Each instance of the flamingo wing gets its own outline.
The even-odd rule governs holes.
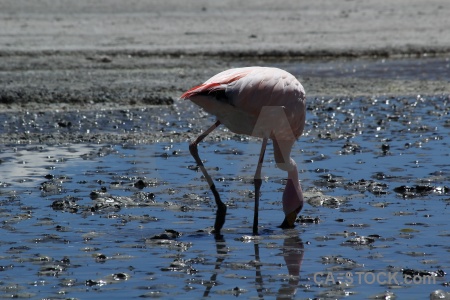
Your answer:
[[[190,89],[181,95],[180,99],[188,99],[194,96],[199,95],[210,95],[220,91],[224,91],[227,87],[227,85],[240,79],[244,77],[251,72],[250,68],[242,68],[240,69],[233,69],[222,72],[214,76],[202,84],[194,87]]]

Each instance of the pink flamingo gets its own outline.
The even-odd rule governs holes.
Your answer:
[[[182,94],[181,99],[189,99],[207,112],[216,116],[217,120],[212,126],[205,131],[189,146],[190,152],[204,175],[214,196],[217,207],[216,219],[214,225],[215,233],[219,235],[225,220],[227,206],[221,200],[213,181],[207,172],[198,154],[198,144],[210,133],[222,123],[233,132],[262,138],[262,145],[254,178],[255,198],[253,230],[254,235],[258,234],[258,219],[260,188],[262,184],[261,171],[266,146],[269,138],[273,141],[275,163],[279,168],[287,172],[288,177],[282,197],[282,202],[285,218],[280,227],[285,228],[293,228],[296,217],[303,207],[303,193],[299,183],[297,165],[290,155],[293,144],[302,134],[305,123],[305,92],[303,87],[295,77],[286,71],[277,68],[261,67],[248,67],[226,70],[214,76],[201,85],[194,87]]]

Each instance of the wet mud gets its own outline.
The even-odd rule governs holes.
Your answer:
[[[225,56],[187,56],[182,54],[165,56],[121,51],[112,52],[106,55],[100,55],[96,52],[82,51],[48,54],[36,52],[0,55],[0,107],[2,111],[58,111],[89,110],[143,108],[153,105],[170,105],[177,101],[182,92],[217,73],[228,68],[256,65],[280,67],[294,74],[303,84],[309,97],[334,96],[434,95],[439,94],[448,94],[450,62],[446,55],[424,56],[372,56],[356,58],[343,57],[338,54],[325,58],[280,55],[259,57],[255,54],[243,57]],[[62,119],[56,122],[61,126],[70,127],[70,123]]]
[[[275,167],[271,144],[264,163],[259,236],[251,236],[253,201],[253,176],[260,144],[259,140],[234,134],[221,127],[200,145],[199,151],[228,207],[227,219],[221,237],[212,233],[216,207],[206,184],[188,151],[188,142],[215,120],[186,101],[158,107],[97,110],[5,112],[1,114],[3,143],[0,150],[1,251],[0,262],[1,271],[0,290],[3,297],[99,299],[106,297],[121,298],[197,298],[201,297],[286,298],[338,298],[415,297],[435,299],[448,296],[449,244],[448,211],[450,207],[450,170],[448,144],[450,133],[448,95],[382,96],[326,96],[308,98],[308,118],[305,133],[294,147],[293,155],[299,166],[306,203],[295,229],[283,230],[277,227],[282,220],[281,193],[286,175]]]

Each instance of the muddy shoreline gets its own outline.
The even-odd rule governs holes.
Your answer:
[[[121,124],[105,127],[95,133],[83,131],[67,124],[81,124],[87,118],[96,123],[98,114],[107,114],[109,120],[122,120],[124,112],[138,115],[142,118],[178,113],[193,124],[193,128],[204,128],[212,118],[207,116],[197,117],[201,113],[195,106],[179,102],[178,97],[184,91],[224,69],[233,67],[253,65],[276,66],[287,69],[300,79],[306,90],[309,105],[319,97],[356,99],[361,96],[379,97],[400,96],[448,96],[449,83],[445,76],[448,71],[448,58],[440,56],[412,58],[408,57],[387,58],[371,57],[318,59],[294,57],[234,58],[230,57],[198,56],[136,56],[121,54],[109,55],[82,51],[69,54],[45,55],[0,56],[0,83],[0,104],[2,127],[0,131],[0,141],[4,144],[54,144],[80,142],[85,143],[148,143],[173,139],[188,140],[193,136],[186,133],[173,136],[177,130],[164,131],[165,125],[138,133],[128,130],[113,130],[122,128]],[[419,77],[415,72],[424,75]]]
[[[22,111],[26,110],[69,109],[90,109],[97,106],[104,108],[144,107],[148,105],[169,105],[174,103],[183,91],[224,69],[233,67],[253,65],[273,66],[282,65],[297,65],[298,69],[294,73],[301,81],[306,88],[308,97],[327,96],[386,95],[429,95],[444,94],[448,92],[448,79],[442,78],[427,80],[419,78],[396,78],[387,73],[365,78],[358,76],[323,75],[315,71],[311,65],[321,66],[321,61],[330,62],[336,61],[335,69],[339,68],[339,62],[350,63],[355,60],[366,60],[370,63],[376,60],[384,59],[383,56],[365,56],[350,58],[339,55],[318,58],[283,55],[277,56],[262,56],[237,58],[230,56],[177,55],[179,56],[139,55],[116,52],[111,54],[79,51],[75,52],[53,54],[29,53],[22,55],[14,55],[0,56],[0,83],[0,106],[2,110]],[[411,60],[410,55],[386,59],[398,61],[404,59]],[[446,56],[439,55],[431,57],[439,59],[448,64]],[[423,55],[412,60],[424,60]]]
[[[103,132],[98,139],[90,133],[82,132],[61,133],[60,124],[76,124],[83,121],[69,118],[73,111],[109,111],[110,119],[121,119],[122,110],[144,110],[155,105],[161,106],[165,113],[172,113],[182,92],[227,68],[254,65],[282,67],[293,73],[304,84],[310,104],[317,97],[399,96],[436,95],[448,95],[449,79],[450,37],[445,33],[448,26],[448,7],[444,0],[437,0],[425,3],[417,0],[379,1],[329,3],[324,0],[299,2],[287,0],[275,3],[270,1],[238,1],[206,2],[152,1],[151,6],[147,1],[137,0],[127,4],[116,0],[105,2],[47,0],[37,3],[21,0],[12,2],[0,0],[1,7],[0,20],[4,25],[0,40],[0,111],[4,113],[1,121],[11,124],[18,115],[32,128],[28,114],[40,114],[40,123],[51,124],[42,132],[4,125],[0,133],[2,143],[50,143],[135,140],[135,133]],[[147,136],[138,140],[154,141],[162,137],[161,133],[149,131]],[[199,113],[189,105],[183,109],[192,115]]]

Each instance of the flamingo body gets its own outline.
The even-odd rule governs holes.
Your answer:
[[[283,196],[283,210],[286,216],[281,227],[286,228],[293,227],[296,216],[303,206],[303,195],[298,179],[298,173],[295,161],[290,156],[291,149],[294,143],[302,134],[305,123],[306,105],[304,88],[294,76],[287,72],[278,68],[258,67],[228,69],[212,77],[202,84],[194,87],[182,94],[181,99],[189,99],[209,113],[215,115],[217,119],[216,123],[196,139],[190,146],[191,153],[204,174],[214,195],[218,208],[215,226],[216,231],[220,231],[225,219],[226,206],[222,202],[213,182],[198,155],[197,144],[213,130],[222,123],[233,132],[263,138],[259,162],[255,176],[255,211],[253,233],[257,233],[259,194],[259,189],[261,185],[261,168],[268,138],[273,139],[275,160],[279,168],[288,172],[288,178]]]
[[[302,135],[305,122],[305,92],[303,87],[295,77],[286,71],[277,68],[259,67],[248,67],[244,68],[237,68],[224,71],[212,77],[204,83],[185,92],[180,98],[189,99],[209,113],[216,116],[218,120],[233,132],[258,137],[269,137],[274,129],[278,129],[278,132],[273,132],[280,139],[296,139]],[[284,119],[274,123],[273,114],[259,116],[263,107],[283,107],[287,119],[291,127],[279,126],[278,122],[286,121]],[[258,122],[262,126],[255,126]],[[265,118],[259,120],[259,117]]]

